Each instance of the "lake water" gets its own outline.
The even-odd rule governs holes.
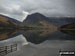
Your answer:
[[[57,31],[53,33],[51,31],[47,30],[22,30],[18,31],[16,30],[12,31],[6,30],[8,31],[0,31],[0,49],[3,49],[4,50],[2,54],[2,52],[0,52],[0,56],[3,54],[3,56],[59,56],[59,52],[60,50],[69,51],[75,51],[75,36],[74,36],[60,32],[61,31]],[[14,51],[10,51],[12,50],[16,47],[17,49]],[[9,54],[8,52],[7,54],[8,51],[6,49],[8,49],[9,50],[10,48]],[[7,47],[5,46],[9,46],[5,49],[4,48]],[[16,45],[18,46],[13,46]]]

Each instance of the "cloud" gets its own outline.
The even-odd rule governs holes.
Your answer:
[[[7,14],[11,17],[15,18],[16,19],[20,21],[23,21],[25,19],[24,17],[27,17],[28,13],[32,14],[32,13],[38,12],[43,14],[47,16],[75,16],[75,12],[74,11],[75,11],[75,6],[74,5],[75,5],[75,0],[0,0],[0,13]],[[24,13],[22,12],[26,12],[27,14]],[[26,15],[26,16],[25,16]]]
[[[19,20],[19,21],[23,21],[27,15],[29,13],[21,9],[21,5],[19,5],[16,3],[14,3],[15,1],[11,1],[7,0],[5,1],[3,0],[1,4],[0,2],[0,14],[3,14],[13,18]],[[17,2],[18,1],[16,1],[16,2]],[[6,2],[7,2],[7,3],[6,4]]]

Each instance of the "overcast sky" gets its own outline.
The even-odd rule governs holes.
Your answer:
[[[55,16],[53,17],[57,16],[61,17],[59,16],[71,16],[71,17],[75,16],[75,0],[0,0],[0,14],[4,14],[14,18],[18,20],[23,21],[27,15],[33,13],[38,12],[44,14],[44,15],[49,17],[52,16],[52,17]]]

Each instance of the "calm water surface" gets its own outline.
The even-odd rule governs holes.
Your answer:
[[[52,31],[46,30],[24,30],[16,31],[18,30],[10,31],[6,30],[8,31],[0,31],[0,48],[2,48],[2,49],[7,46],[15,45],[16,43],[17,47],[16,45],[17,49],[17,50],[11,52],[11,50],[9,53],[5,54],[3,54],[3,56],[59,56],[59,52],[60,50],[71,51],[75,51],[75,36],[70,35],[63,33],[59,31],[58,31],[54,33],[50,32]],[[0,55],[2,55],[2,54],[0,51]],[[14,49],[14,47],[11,48]],[[5,53],[5,51],[3,52]]]

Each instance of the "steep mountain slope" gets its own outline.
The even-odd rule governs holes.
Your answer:
[[[20,24],[21,22],[17,20],[4,15],[0,14],[0,20],[4,21],[2,20],[7,20],[17,23],[15,24]]]
[[[49,24],[48,21],[49,19],[43,15],[39,13],[36,13],[32,14],[27,16],[29,17],[25,18],[27,19],[23,21],[23,24],[26,25],[42,25]]]
[[[16,28],[16,25],[17,27],[19,23],[20,25],[20,22],[9,17],[2,15],[0,15],[0,29],[11,29]]]

